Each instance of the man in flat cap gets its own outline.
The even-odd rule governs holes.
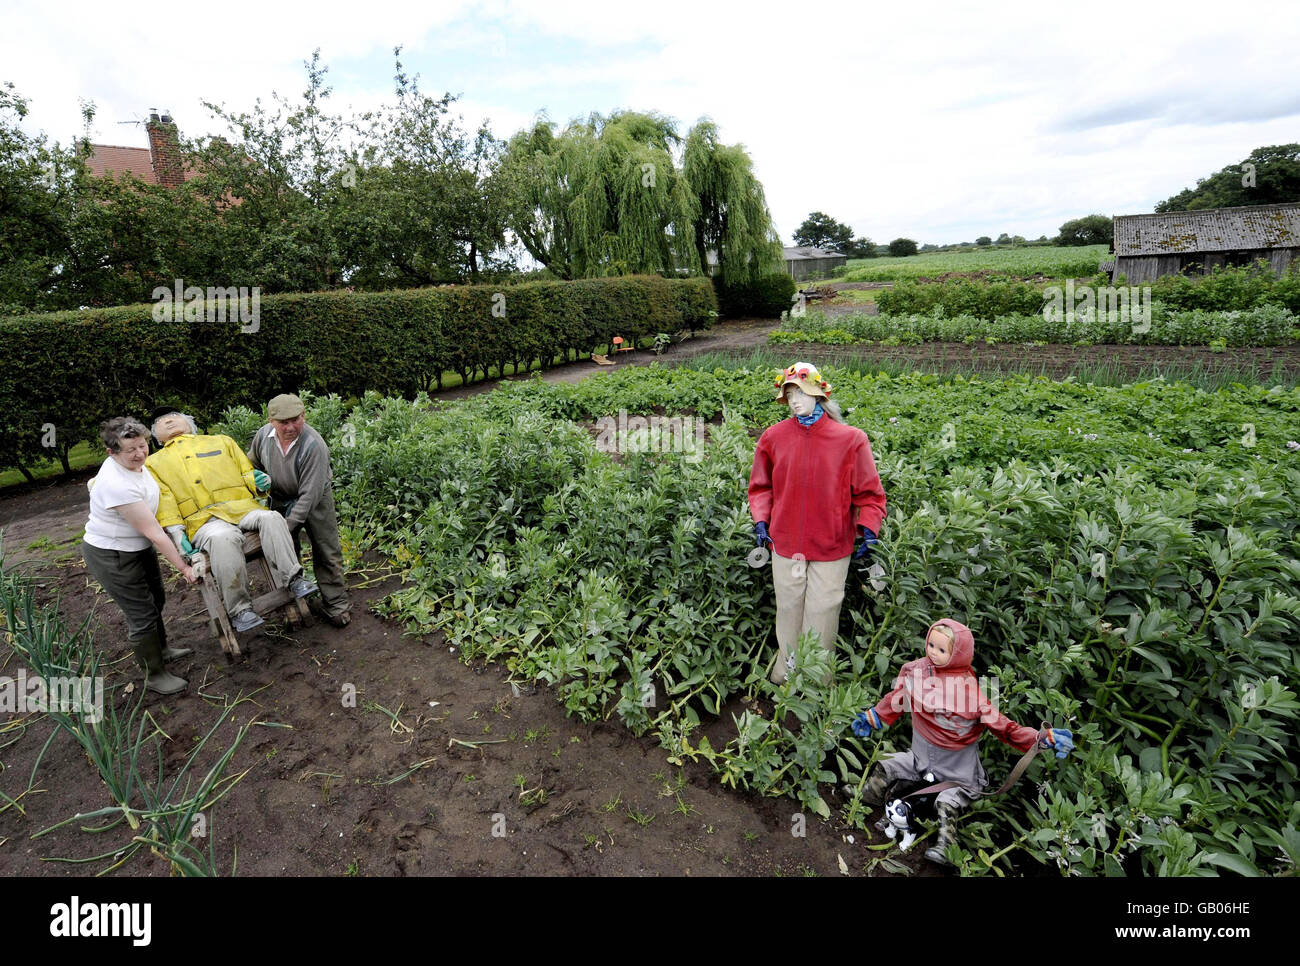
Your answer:
[[[321,434],[305,422],[305,407],[298,395],[282,394],[270,400],[267,411],[268,423],[255,434],[247,455],[253,466],[270,476],[271,508],[283,514],[292,534],[295,547],[299,546],[301,532],[305,529],[312,548],[314,570],[326,619],[338,627],[346,626],[351,618],[331,477],[329,449]]]
[[[198,434],[194,420],[174,407],[164,406],[155,410],[152,432],[161,449],[146,458],[145,465],[160,486],[157,520],[186,557],[196,550],[208,553],[211,570],[235,631],[243,633],[265,623],[253,609],[249,593],[243,545],[244,532],[259,532],[264,556],[274,576],[299,599],[316,593],[316,586],[304,578],[285,520],[258,504],[257,492],[269,484],[265,474],[253,468],[234,440],[227,436]]]

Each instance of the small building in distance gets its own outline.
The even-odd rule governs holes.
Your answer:
[[[1200,274],[1221,266],[1247,265],[1264,258],[1274,273],[1282,274],[1300,254],[1300,203],[1292,203],[1119,216],[1114,216],[1114,261],[1102,262],[1102,270],[1110,270],[1112,284],[1122,275],[1130,285],[1148,284],[1164,274]]]
[[[820,278],[829,277],[834,268],[846,266],[847,256],[836,252],[809,246],[787,247],[783,249],[783,256],[787,272],[791,275],[796,282],[811,278]]]

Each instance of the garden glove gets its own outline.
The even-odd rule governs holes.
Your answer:
[[[256,487],[260,491],[268,491],[271,483],[270,477],[266,473],[261,470],[254,469],[253,473]]]
[[[1050,728],[1040,740],[1040,746],[1044,748],[1055,747],[1055,754],[1058,759],[1064,759],[1075,746],[1072,733],[1070,730]]]
[[[188,557],[196,552],[187,536],[186,528],[182,525],[174,525],[166,528],[166,530],[174,544],[183,556]]]
[[[854,560],[869,560],[872,548],[879,542],[875,533],[867,527],[860,527],[862,535],[861,541],[855,549],[853,556]]]
[[[761,547],[765,546],[772,547],[772,542],[768,530],[768,525],[766,521],[760,521],[754,524],[754,534],[757,547]]]
[[[856,736],[864,738],[870,737],[873,731],[883,730],[885,726],[882,722],[877,712],[872,708],[858,714],[850,727]]]

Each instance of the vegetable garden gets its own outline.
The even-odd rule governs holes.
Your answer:
[[[1297,715],[1300,543],[1296,525],[1300,484],[1300,390],[1253,386],[1210,393],[1162,381],[1111,388],[1020,377],[997,381],[833,373],[838,397],[871,436],[891,504],[879,556],[889,576],[881,591],[858,579],[845,609],[833,685],[823,687],[824,660],[804,649],[799,671],[779,689],[765,681],[774,611],[767,572],[748,568],[749,521],[744,494],[755,435],[780,415],[767,393],[767,372],[654,367],[571,385],[519,382],[454,406],[368,396],[350,411],[337,397],[313,400],[308,416],[334,447],[338,496],[350,537],[400,564],[405,581],[379,607],[417,636],[440,630],[464,658],[501,662],[518,680],[547,682],[571,716],[619,720],[635,733],[656,735],[671,762],[706,761],[724,785],[796,798],[809,812],[863,826],[868,813],[856,795],[841,802],[832,787],[860,784],[872,761],[907,739],[901,730],[864,744],[847,731],[852,715],[884,691],[932,618],[955,615],[976,633],[976,671],[999,682],[1001,708],[1012,717],[1074,728],[1081,748],[1067,761],[1035,766],[1014,796],[981,802],[963,821],[954,857],[966,874],[1049,871],[1072,875],[1270,873],[1293,869],[1300,842],[1295,761],[1288,748]],[[706,459],[696,462],[670,452],[601,453],[584,424],[620,411],[694,413],[711,421]],[[983,753],[992,775],[1006,774],[1013,755],[986,740]],[[256,425],[251,411],[231,410],[225,428],[238,438]],[[768,715],[741,698],[767,701]]]

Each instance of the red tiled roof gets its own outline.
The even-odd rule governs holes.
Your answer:
[[[157,184],[158,180],[153,172],[150,149],[118,146],[92,144],[86,160],[91,173],[97,177],[129,173],[150,184]]]

